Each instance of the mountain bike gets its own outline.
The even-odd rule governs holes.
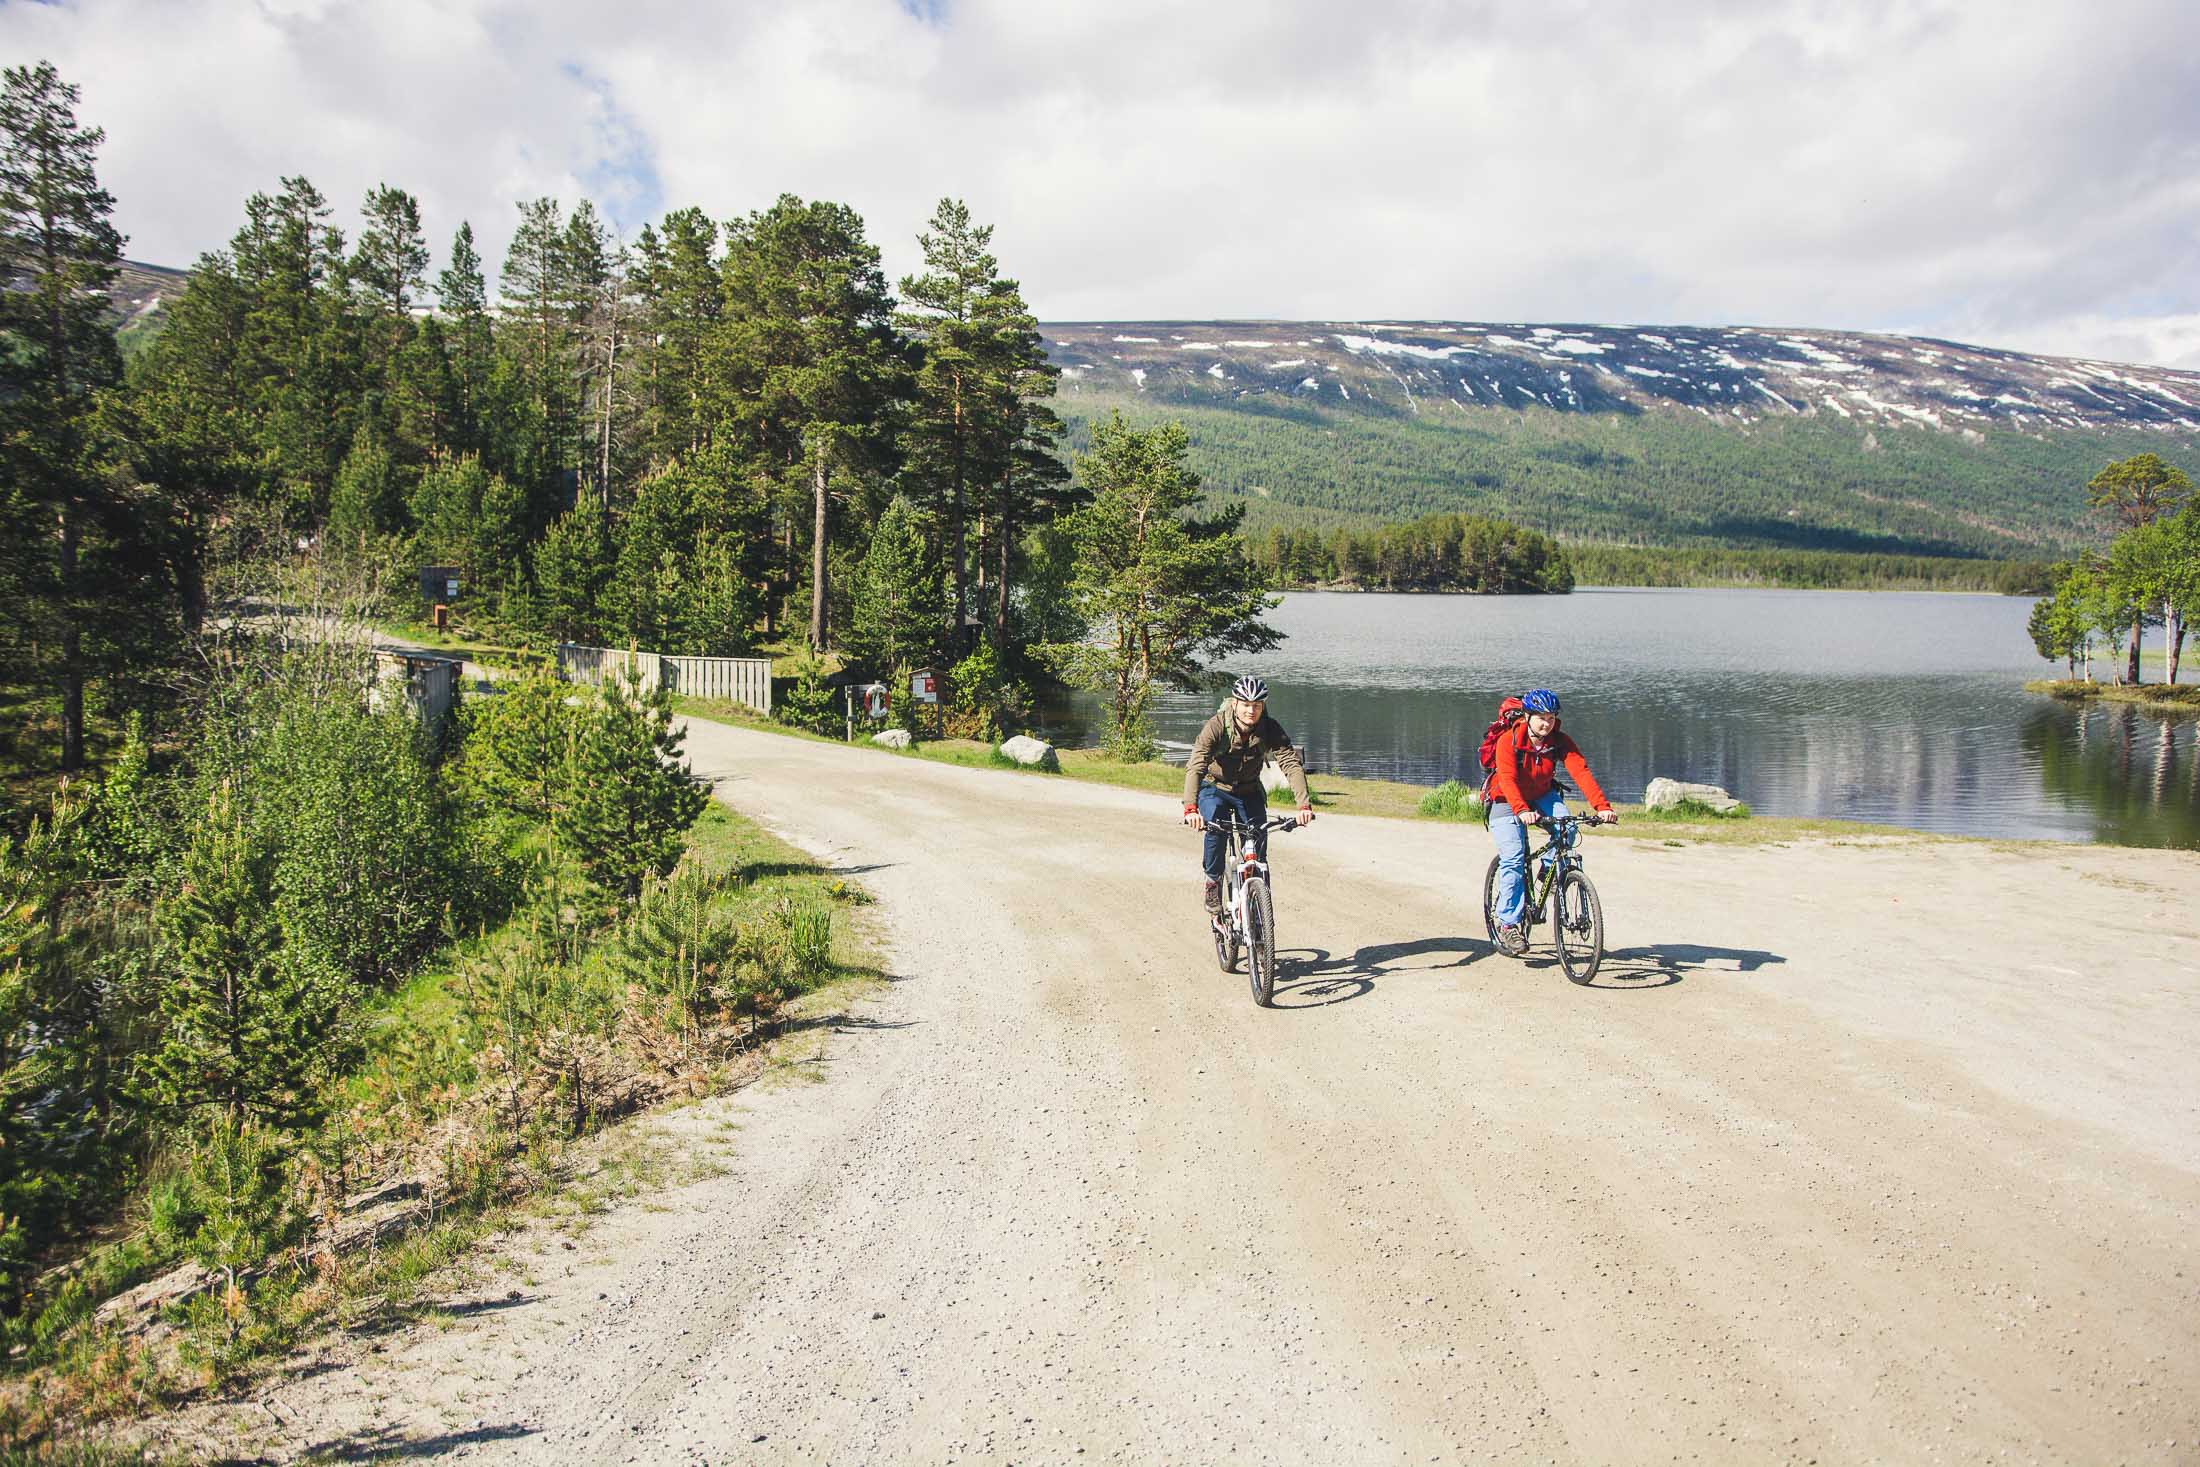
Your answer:
[[[1583,819],[1569,816],[1547,818],[1539,824],[1548,831],[1544,844],[1528,854],[1526,880],[1528,902],[1520,925],[1524,941],[1549,908],[1554,942],[1561,967],[1572,982],[1586,985],[1596,974],[1604,952],[1604,931],[1600,900],[1584,869],[1579,839]],[[1502,858],[1493,856],[1486,872],[1483,905],[1486,926],[1491,944],[1497,945],[1498,928],[1493,905]]]
[[[1296,829],[1295,817],[1278,817],[1253,826],[1231,818],[1208,822],[1209,826],[1224,831],[1227,843],[1223,873],[1223,910],[1210,918],[1217,963],[1224,972],[1234,971],[1241,951],[1246,958],[1249,984],[1255,1003],[1264,1007],[1272,1006],[1275,976],[1273,898],[1270,887],[1268,866],[1251,836],[1259,831]]]

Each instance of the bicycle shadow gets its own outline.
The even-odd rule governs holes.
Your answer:
[[[1786,963],[1784,956],[1765,950],[1731,948],[1685,943],[1677,944],[1655,944],[1607,951],[1596,978],[1584,987],[1622,991],[1640,991],[1678,985],[1691,974],[1715,972],[1752,972],[1763,966]],[[1557,967],[1556,956],[1541,956],[1539,960],[1531,959],[1530,967]]]
[[[1361,997],[1372,991],[1378,978],[1404,972],[1426,972],[1465,966],[1493,952],[1486,942],[1454,937],[1441,937],[1363,946],[1350,955],[1339,957],[1318,946],[1278,950],[1274,1008],[1308,1009],[1329,1006]],[[1448,962],[1408,963],[1403,960],[1439,954],[1457,954]]]

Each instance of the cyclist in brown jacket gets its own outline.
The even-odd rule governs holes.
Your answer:
[[[1185,768],[1183,823],[1203,832],[1204,903],[1210,913],[1220,913],[1224,834],[1211,823],[1225,817],[1255,829],[1255,848],[1265,857],[1266,831],[1257,829],[1266,820],[1266,792],[1259,778],[1263,763],[1272,757],[1288,781],[1297,803],[1296,823],[1303,827],[1315,818],[1300,756],[1281,725],[1265,714],[1267,686],[1261,677],[1246,675],[1233,684],[1230,701],[1204,725],[1194,742]]]

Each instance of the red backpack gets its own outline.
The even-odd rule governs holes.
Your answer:
[[[1525,707],[1517,696],[1505,698],[1500,706],[1499,717],[1486,728],[1480,743],[1479,759],[1484,775],[1482,790],[1484,806],[1489,803],[1496,758],[1496,746],[1500,738],[1525,716]]]

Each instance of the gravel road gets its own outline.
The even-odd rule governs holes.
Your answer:
[[[700,1145],[735,1138],[722,1173],[618,1207],[569,1252],[547,1229],[506,1245],[520,1274],[456,1297],[446,1326],[333,1347],[257,1402],[191,1418],[196,1441],[274,1457],[415,1452],[497,1462],[2192,1462],[2200,1455],[2200,855],[1922,841],[1684,848],[1597,836],[1588,848],[1615,950],[1594,988],[1570,985],[1541,950],[1523,963],[1490,952],[1476,906],[1489,844],[1478,828],[1329,816],[1275,845],[1283,974],[1272,1013],[1214,966],[1197,903],[1196,844],[1164,797],[1004,772],[968,770],[692,723],[688,753],[724,799],[877,893],[897,981],[830,1039],[819,1084],[761,1087],[659,1123]]]

